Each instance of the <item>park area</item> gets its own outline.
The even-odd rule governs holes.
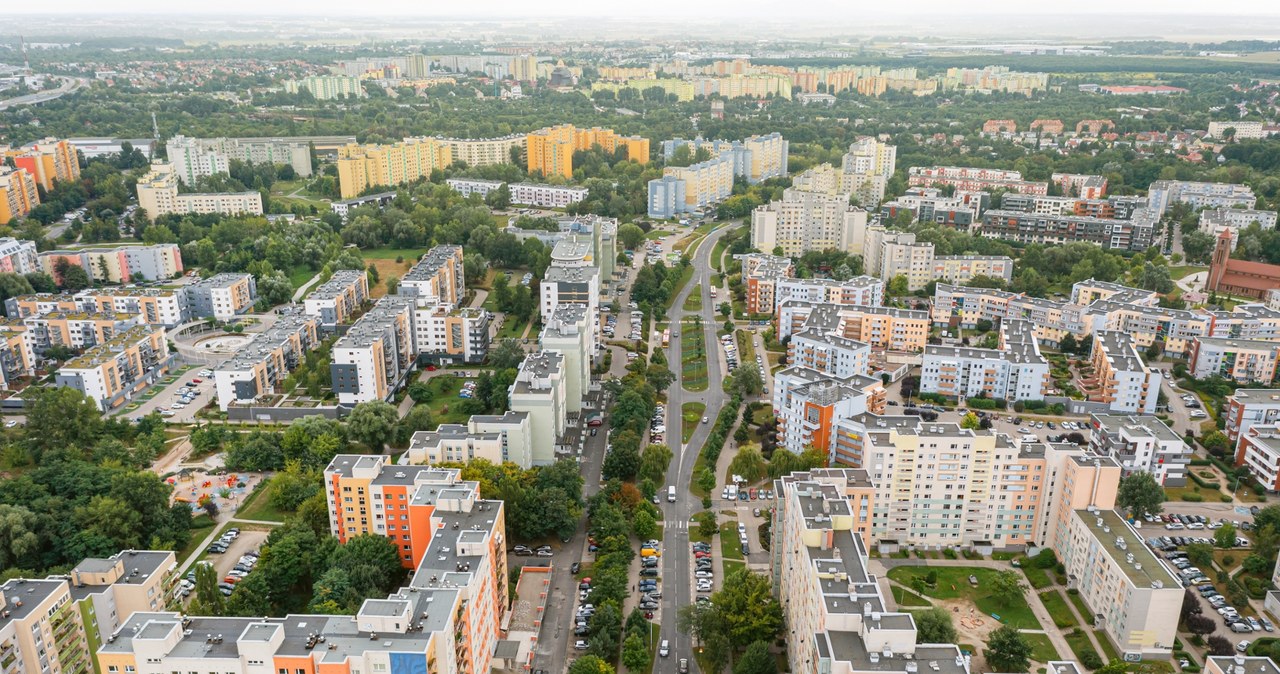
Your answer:
[[[692,391],[705,391],[708,387],[707,357],[701,319],[694,317],[687,317],[682,320],[680,325],[681,335],[682,371],[683,375],[681,380],[683,388]]]

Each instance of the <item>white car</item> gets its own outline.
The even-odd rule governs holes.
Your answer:
[[[714,577],[713,573],[709,571],[700,571],[695,571],[695,578],[703,578],[710,579]]]

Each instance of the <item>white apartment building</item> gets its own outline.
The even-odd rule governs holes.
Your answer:
[[[840,192],[850,194],[861,204],[868,208],[876,206],[883,201],[888,180],[893,174],[896,168],[896,146],[889,145],[872,137],[862,137],[851,144],[847,152],[842,158]]]
[[[418,350],[415,340],[415,304],[412,299],[396,296],[385,296],[333,344],[331,369],[332,387],[341,406],[350,407],[362,402],[377,400],[388,400],[406,381],[409,374],[415,368]]]
[[[1104,507],[1088,510],[1075,510],[1071,518],[1066,545],[1056,549],[1059,558],[1066,568],[1069,587],[1077,589],[1080,597],[1093,613],[1092,618],[1125,655],[1136,654],[1149,658],[1167,658],[1173,647],[1184,591],[1176,577],[1144,543],[1142,534],[1130,526],[1121,515]]]
[[[1227,400],[1223,413],[1225,420],[1224,431],[1230,442],[1233,449],[1238,447],[1240,440],[1253,425],[1269,425],[1280,424],[1280,390],[1263,388],[1249,389],[1242,388],[1235,391]]]
[[[1173,203],[1185,203],[1195,208],[1216,208],[1220,207],[1253,209],[1256,204],[1256,197],[1249,186],[1236,184],[1162,180],[1151,183],[1148,190],[1148,206],[1156,211],[1158,216],[1162,216]]]
[[[1051,382],[1049,361],[1041,354],[1030,325],[1024,321],[1010,320],[1001,324],[999,349],[991,349],[930,345],[925,347],[920,380],[921,392],[935,393],[959,399],[974,397],[985,397],[1013,402],[1023,400],[1044,400]]]
[[[1154,416],[1108,415],[1094,413],[1090,415],[1090,448],[1097,454],[1114,458],[1121,466],[1126,475],[1136,471],[1150,472],[1159,484],[1170,486],[1182,486],[1187,480],[1186,474],[1192,451],[1183,438],[1174,432],[1162,421]]]
[[[0,237],[0,272],[23,274],[41,271],[37,253],[36,245],[33,241],[20,240],[10,237]]]
[[[792,335],[791,340],[788,344],[788,356],[787,363],[792,366],[811,369],[832,377],[845,378],[868,374],[870,369],[871,349],[869,344],[830,333],[826,333],[812,329],[807,329]]]
[[[413,297],[423,304],[459,304],[465,295],[465,278],[463,266],[463,246],[442,244],[431,249],[402,277],[398,293]]]
[[[319,344],[319,318],[310,315],[294,313],[282,316],[265,332],[257,334],[232,357],[214,369],[214,388],[219,409],[224,412],[233,404],[250,404],[260,396],[273,393],[294,368],[302,363],[307,353]]]
[[[1261,140],[1269,135],[1264,128],[1263,121],[1251,121],[1237,120],[1235,121],[1213,121],[1208,124],[1207,136],[1216,139],[1226,139],[1226,129],[1234,129],[1232,137],[1236,140]]]
[[[829,279],[799,279],[787,277],[776,278],[772,292],[774,300],[768,308],[769,313],[776,309],[776,304],[790,299],[844,305],[855,305],[878,306],[883,305],[885,282],[881,279],[871,276],[857,276],[844,281]]]
[[[880,278],[887,283],[899,275],[907,277],[909,291],[925,288],[934,278],[934,248],[932,243],[917,243],[915,233],[886,230],[882,227],[874,226],[867,229],[863,251],[864,267],[867,273]]]
[[[309,177],[312,173],[311,150],[309,141],[302,139],[280,138],[193,138],[177,135],[166,142],[167,157],[179,179],[186,185],[193,185],[199,178],[220,174],[227,174],[232,159],[257,164],[290,165],[298,176]]]
[[[1199,216],[1198,227],[1200,231],[1216,238],[1223,230],[1231,230],[1233,251],[1238,241],[1238,234],[1240,229],[1244,229],[1256,222],[1263,229],[1275,229],[1277,225],[1277,211],[1219,207],[1207,209],[1200,212]]]
[[[220,273],[213,276],[182,287],[182,292],[192,317],[209,317],[223,321],[230,320],[252,309],[257,299],[256,283],[252,275],[245,273]]]
[[[415,344],[419,354],[427,357],[433,362],[441,364],[460,363],[480,363],[486,358],[491,341],[493,317],[489,311],[482,308],[457,308],[449,304],[426,304],[419,301],[414,311]]]
[[[554,264],[547,269],[539,288],[540,299],[539,303],[540,315],[546,320],[559,304],[579,304],[587,307],[594,324],[598,322],[600,276],[598,268],[588,266],[568,267]]]
[[[304,313],[320,319],[321,325],[328,329],[333,329],[339,324],[344,323],[369,300],[368,275],[366,270],[336,270],[327,281],[314,289],[304,298]]]
[[[1118,414],[1155,414],[1163,376],[1160,371],[1148,368],[1139,355],[1132,337],[1126,333],[1115,331],[1099,331],[1094,334],[1091,362],[1095,376],[1084,381],[1090,400],[1107,403],[1109,411]]]
[[[884,390],[880,380],[862,375],[839,377],[803,366],[793,366],[779,372],[774,377],[772,401],[777,421],[777,438],[779,446],[798,455],[811,448],[830,452],[833,429],[838,422],[870,411],[883,412]]]
[[[533,465],[546,465],[554,462],[556,444],[565,431],[567,407],[567,384],[564,371],[564,356],[559,352],[539,351],[529,355],[522,363],[515,381],[509,389],[510,409],[514,412],[528,413]]]
[[[776,510],[770,548],[773,586],[783,605],[789,671],[799,674],[916,674],[926,662],[934,674],[970,674],[969,663],[955,644],[920,644],[912,615],[890,611],[876,579],[867,572],[869,516],[875,496],[866,470],[823,469],[805,473],[795,473],[773,481]]]
[[[563,208],[583,200],[588,196],[588,189],[584,187],[557,186],[544,184],[524,183],[510,184],[511,198],[512,204],[529,205],[550,208]]]
[[[768,253],[780,247],[784,256],[798,257],[805,252],[833,249],[855,254],[861,252],[867,227],[867,211],[849,205],[849,194],[833,195],[790,188],[784,191],[783,199],[756,208],[752,215],[751,238],[753,247]]]
[[[526,413],[508,412],[501,416],[475,415],[465,424],[442,424],[434,431],[420,431],[415,433],[401,462],[413,465],[434,465],[445,462],[469,462],[476,459],[483,459],[498,464],[512,462],[527,470],[533,466],[531,439],[529,430],[530,416]]]
[[[1246,467],[1257,482],[1272,492],[1280,490],[1280,426],[1273,424],[1253,424],[1241,436],[1234,458],[1234,465]]]
[[[563,374],[565,385],[566,411],[572,413],[582,412],[583,400],[590,388],[592,362],[598,346],[593,318],[585,304],[556,304],[539,337],[541,350],[560,353],[563,357]]]
[[[450,178],[445,181],[447,186],[465,197],[475,194],[485,197],[491,192],[496,190],[506,183],[502,181],[464,178]]]

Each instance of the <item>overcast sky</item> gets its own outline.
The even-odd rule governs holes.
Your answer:
[[[1160,17],[1173,13],[1200,14],[1243,14],[1280,15],[1280,3],[1273,0],[1216,0],[1210,4],[1199,0],[1069,0],[970,0],[962,4],[952,0],[899,0],[890,3],[861,0],[801,0],[795,3],[778,0],[645,0],[629,2],[610,0],[365,0],[356,3],[349,0],[223,0],[205,3],[192,0],[43,0],[36,2],[0,2],[0,13],[164,13],[187,12],[215,13],[231,19],[235,13],[316,15],[335,14],[439,16],[443,18],[513,16],[636,16],[678,19],[693,17],[719,18],[776,16],[791,22],[806,16],[848,19],[863,17],[874,23],[878,17],[896,17],[915,12],[926,25],[929,13],[1002,14],[1137,14],[1151,12]]]

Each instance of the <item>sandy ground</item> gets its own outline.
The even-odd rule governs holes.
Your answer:
[[[982,653],[990,633],[998,627],[1000,623],[981,613],[968,601],[959,599],[944,600],[930,599],[934,603],[951,613],[954,626],[958,634],[957,643],[971,644],[976,651],[972,656],[970,671],[988,671]]]

